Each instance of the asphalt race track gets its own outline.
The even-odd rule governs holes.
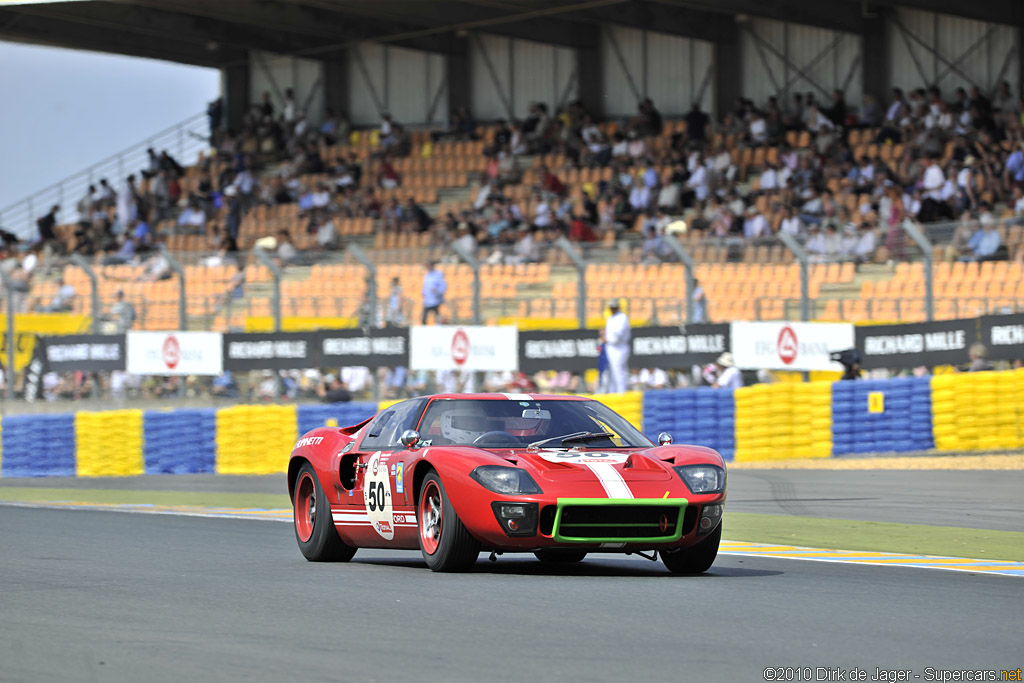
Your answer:
[[[727,510],[744,512],[991,529],[1014,531],[1024,530],[1024,471],[880,470],[829,471],[825,470],[763,470],[737,469],[730,471]],[[191,475],[156,475],[140,477],[81,478],[59,477],[0,479],[0,486],[55,488],[78,488],[233,492],[287,494],[283,476]]]
[[[1022,665],[1021,634],[1024,629],[1024,584],[1017,578],[928,570],[722,556],[706,577],[678,577],[643,559],[598,555],[577,566],[550,568],[527,556],[505,556],[493,565],[482,556],[473,574],[440,576],[425,569],[417,553],[359,552],[349,564],[308,564],[298,552],[290,525],[268,521],[228,520],[105,512],[0,507],[0,681],[287,681],[760,681],[766,667],[818,667],[911,669],[924,680],[925,669],[1014,669]]]

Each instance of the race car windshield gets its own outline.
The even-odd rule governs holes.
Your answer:
[[[430,403],[420,424],[419,431],[424,445],[471,445],[486,448],[524,448],[530,444],[556,437],[583,433],[591,436],[575,441],[570,445],[589,448],[650,447],[652,443],[624,419],[605,406],[595,401],[539,400],[500,400],[438,399]],[[550,448],[569,447],[556,438],[551,441]]]

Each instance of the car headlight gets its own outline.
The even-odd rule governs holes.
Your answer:
[[[718,493],[724,491],[726,486],[726,473],[723,468],[712,465],[682,465],[673,468],[693,494]]]
[[[479,466],[470,473],[470,477],[487,489],[493,492],[505,494],[538,494],[543,492],[527,471],[518,468],[499,466]]]

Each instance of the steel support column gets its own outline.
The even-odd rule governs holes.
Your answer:
[[[90,263],[80,254],[71,254],[70,261],[85,272],[90,281],[90,292],[92,308],[92,323],[91,327],[94,334],[100,334],[100,320],[102,313],[100,306],[98,278]]]
[[[934,271],[933,246],[928,237],[910,220],[904,222],[903,226],[906,231],[917,244],[922,251],[924,259],[925,283],[925,303],[927,321],[934,321]]]
[[[587,296],[586,287],[586,274],[587,264],[582,255],[572,243],[566,238],[562,236],[555,241],[554,246],[563,251],[572,261],[576,268],[578,277],[577,298],[577,317],[580,330],[586,328],[586,320],[587,322],[586,309]]]
[[[694,322],[693,317],[693,306],[695,286],[696,281],[694,276],[695,266],[692,256],[686,248],[678,241],[674,235],[668,234],[664,234],[663,239],[664,243],[676,254],[684,266],[686,285],[686,323],[691,324]]]
[[[474,324],[482,324],[481,299],[481,262],[471,253],[461,245],[456,243],[452,243],[451,249],[460,259],[471,267],[474,273],[473,290],[473,312]]]
[[[274,262],[264,249],[258,247],[253,249],[253,253],[262,263],[268,267],[273,277],[272,311],[274,320],[274,331],[279,332],[282,328],[282,311],[281,288],[281,281],[282,271]]]

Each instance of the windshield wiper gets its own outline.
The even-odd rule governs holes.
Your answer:
[[[569,442],[579,441],[584,442],[594,439],[614,437],[615,434],[608,432],[592,432],[582,431],[560,436],[552,437],[531,443],[527,447],[527,449],[535,449],[542,445],[555,441],[560,441],[563,446]]]

